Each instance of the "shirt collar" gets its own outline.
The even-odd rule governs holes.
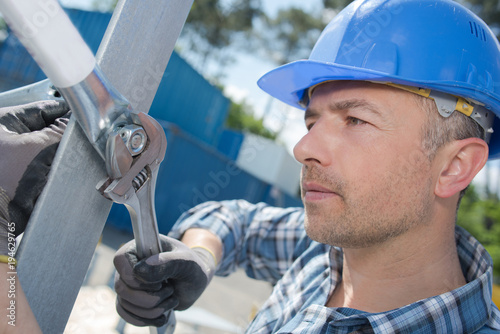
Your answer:
[[[467,284],[452,291],[416,302],[396,310],[373,315],[372,319],[368,317],[374,328],[385,328],[377,325],[384,323],[389,323],[398,330],[416,333],[449,332],[450,328],[454,328],[453,332],[475,332],[489,322],[495,322],[491,317],[493,305],[491,300],[492,292],[492,259],[483,246],[470,234],[458,225],[455,231],[459,259]],[[380,319],[386,320],[380,323]],[[496,324],[498,327],[498,318]]]
[[[500,329],[500,313],[492,302],[492,276],[493,265],[491,257],[486,250],[474,237],[461,227],[457,226],[455,232],[458,254],[462,270],[468,283],[463,286],[449,292],[422,300],[416,302],[398,309],[380,313],[363,313],[355,315],[365,317],[370,322],[375,333],[399,332],[426,333],[447,332],[451,329],[455,332],[475,332],[485,325]],[[336,270],[337,278],[341,276],[341,265]]]

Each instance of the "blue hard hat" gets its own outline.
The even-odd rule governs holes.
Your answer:
[[[500,45],[495,35],[479,17],[463,6],[451,0],[359,0],[353,2],[335,17],[324,30],[312,51],[308,60],[300,60],[279,67],[269,72],[259,79],[258,85],[272,96],[292,106],[303,109],[301,102],[308,88],[327,80],[361,80],[387,82],[430,89],[462,97],[496,113],[493,126],[494,132],[490,139],[490,159],[500,158],[500,82]]]

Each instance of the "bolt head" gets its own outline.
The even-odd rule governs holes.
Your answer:
[[[144,139],[144,135],[141,133],[135,133],[132,137],[130,143],[132,148],[135,150],[139,149],[142,145],[144,145],[145,140]]]
[[[130,124],[124,126],[120,128],[119,133],[123,140],[128,150],[133,157],[141,153],[144,149],[146,145],[147,140],[147,136],[145,130],[140,126],[134,124]]]

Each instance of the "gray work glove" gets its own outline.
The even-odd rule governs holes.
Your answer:
[[[36,201],[46,183],[48,174],[59,142],[66,127],[68,119],[63,117],[68,113],[69,109],[66,103],[62,102],[49,100],[36,102],[24,105],[0,108],[0,254],[7,254],[7,235],[17,235],[23,233]]]
[[[216,265],[214,256],[205,249],[196,247],[190,248],[180,241],[160,234],[161,245],[164,252],[142,260],[137,259],[136,246],[135,241],[130,241],[118,250],[114,259],[114,264],[117,270],[115,278],[115,290],[117,294],[117,311],[124,320],[136,326],[151,326],[162,327],[169,317],[164,313],[174,310],[184,310],[188,308],[197,300],[213,277]]]

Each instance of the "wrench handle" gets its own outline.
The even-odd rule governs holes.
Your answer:
[[[146,170],[142,176],[148,176],[148,178],[136,192],[134,198],[130,198],[125,205],[129,212],[131,218],[134,236],[136,242],[137,254],[140,259],[162,252],[155,210],[154,199],[155,189],[158,172],[158,168]],[[171,334],[175,331],[176,321],[174,312],[170,311],[164,334]],[[157,329],[154,327],[149,327],[150,334],[157,334]]]
[[[136,243],[138,257],[142,259],[159,253],[162,251],[159,238],[159,234],[155,210],[154,197],[158,169],[151,170],[147,166],[139,175],[136,179],[138,184],[142,181],[141,178],[146,179],[140,187],[135,192],[135,198],[131,198],[125,205],[129,212],[131,219],[134,236]]]

